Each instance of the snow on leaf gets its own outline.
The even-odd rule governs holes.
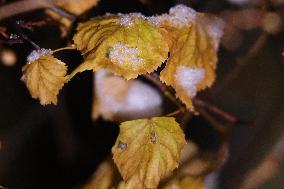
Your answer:
[[[160,179],[178,166],[180,159],[181,151],[186,142],[184,134],[175,119],[170,117],[157,117],[149,119],[141,119],[124,122],[120,125],[120,133],[115,144],[112,149],[114,161],[118,168],[125,182],[125,188],[130,189],[134,188],[138,189],[149,188],[157,188]]]
[[[196,94],[198,90],[202,90],[212,85],[215,79],[215,72],[217,60],[217,50],[220,38],[222,34],[222,22],[215,18],[210,18],[204,14],[198,13],[195,18],[195,22],[190,22],[185,26],[181,27],[177,27],[169,22],[162,22],[160,26],[167,29],[171,37],[170,57],[166,66],[161,72],[160,79],[168,85],[172,86],[176,91],[176,96],[181,99],[184,104],[188,107],[186,108],[193,110],[192,99]],[[211,23],[217,23],[215,25]]]
[[[60,90],[63,86],[66,81],[65,74],[66,76],[67,68],[64,63],[57,59],[53,57],[51,50],[47,49],[41,49],[33,52],[27,58],[28,62],[23,68],[23,75],[22,79],[25,83],[32,97],[36,99],[39,99],[41,104],[44,105],[51,104],[49,103],[57,104],[57,96]]]
[[[168,45],[165,41],[163,35],[164,30],[152,25],[148,22],[139,14],[132,13],[128,15],[120,14],[120,16],[108,16],[99,18],[80,24],[77,29],[78,31],[73,38],[78,50],[80,50],[84,56],[85,60],[80,66],[71,73],[70,77],[73,77],[77,73],[86,70],[93,70],[95,71],[102,68],[105,68],[116,74],[124,77],[128,79],[136,78],[139,74],[143,74],[152,72],[166,60],[168,55]]]
[[[141,118],[157,116],[161,115],[162,111],[162,97],[155,89],[150,86],[139,80],[130,80],[128,81],[121,77],[112,74],[106,70],[100,70],[95,73],[94,92],[95,98],[93,106],[93,117],[95,120],[98,116],[102,116],[105,120],[120,121],[118,122],[129,120]]]
[[[169,10],[169,14],[164,14],[156,16],[149,17],[148,20],[151,23],[158,26],[163,23],[166,22],[171,25],[175,27],[182,27],[188,25],[188,23],[193,22],[194,22],[196,17],[197,13],[196,11],[184,5],[176,5]]]

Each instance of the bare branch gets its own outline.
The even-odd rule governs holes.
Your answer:
[[[8,4],[0,7],[0,20],[22,13],[38,9],[43,8],[52,8],[53,6],[53,5],[50,1],[46,0],[22,0],[12,3]]]
[[[64,17],[70,20],[70,21],[74,21],[75,20],[75,16],[72,14],[55,5],[52,0],[20,0],[10,4],[0,7],[0,20],[19,14],[30,11],[43,8],[47,8],[51,9],[55,12]]]

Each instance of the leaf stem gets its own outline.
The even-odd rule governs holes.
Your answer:
[[[20,0],[15,2],[14,2],[0,7],[0,20],[19,14],[30,11],[43,8],[49,8],[55,12],[71,21],[74,21],[76,17],[76,16],[55,5],[52,0]]]
[[[184,112],[185,112],[185,108],[180,108],[175,111],[167,114],[166,116],[168,117],[172,117]]]
[[[53,51],[54,53],[57,52],[65,50],[75,50],[76,49],[74,45],[70,45],[72,46],[69,46],[57,49]]]
[[[168,88],[167,86],[162,83],[159,79],[159,76],[157,74],[153,73],[154,74],[146,74],[142,76],[147,80],[151,82],[157,87],[158,87],[161,92],[162,92],[165,97],[166,97],[177,106],[177,107],[182,108],[184,109],[184,105],[180,102],[178,100],[172,93]]]

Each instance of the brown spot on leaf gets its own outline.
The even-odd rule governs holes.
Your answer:
[[[123,150],[127,148],[127,143],[125,143],[121,141],[119,141],[117,147]]]
[[[150,139],[153,144],[156,144],[157,140],[157,136],[155,132],[151,132],[150,135]]]

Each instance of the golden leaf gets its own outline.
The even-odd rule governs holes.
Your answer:
[[[22,77],[25,82],[28,89],[32,97],[36,99],[39,99],[41,104],[44,105],[51,104],[49,103],[57,104],[57,96],[60,90],[63,86],[66,81],[65,74],[66,76],[67,68],[64,63],[59,60],[54,58],[52,54],[48,54],[49,52],[47,54],[43,54],[47,52],[43,49],[32,52],[33,56],[40,56],[35,58],[30,56],[31,61],[23,67],[23,77]],[[40,55],[36,55],[39,54],[42,52],[44,53]]]
[[[77,29],[78,31],[73,38],[76,46],[81,51],[85,58],[85,62],[83,63],[71,73],[70,77],[73,77],[77,73],[86,70],[93,70],[95,71],[102,68],[105,68],[116,74],[124,77],[128,79],[136,78],[139,74],[143,74],[152,72],[166,60],[168,55],[168,45],[164,40],[162,29],[160,29],[149,23],[145,19],[142,15],[133,13],[128,15],[112,16],[99,18],[80,24]]]
[[[176,96],[181,99],[182,102],[185,103],[188,109],[193,109],[192,103],[192,99],[196,94],[196,92],[211,86],[215,79],[215,73],[217,58],[217,51],[220,35],[221,37],[221,22],[215,18],[210,18],[206,15],[202,14],[197,14],[194,22],[189,22],[181,27],[179,27],[172,25],[168,22],[161,23],[161,27],[165,28],[171,36],[171,41],[170,56],[167,65],[161,73],[160,80],[171,86],[176,90]],[[216,22],[216,26],[212,25]]]
[[[130,189],[157,188],[159,182],[162,176],[164,176],[177,167],[180,160],[181,151],[186,142],[184,134],[175,119],[170,117],[157,117],[150,119],[141,119],[124,122],[120,125],[120,133],[115,144],[112,149],[114,161],[118,168],[125,182],[125,187],[123,188]]]

